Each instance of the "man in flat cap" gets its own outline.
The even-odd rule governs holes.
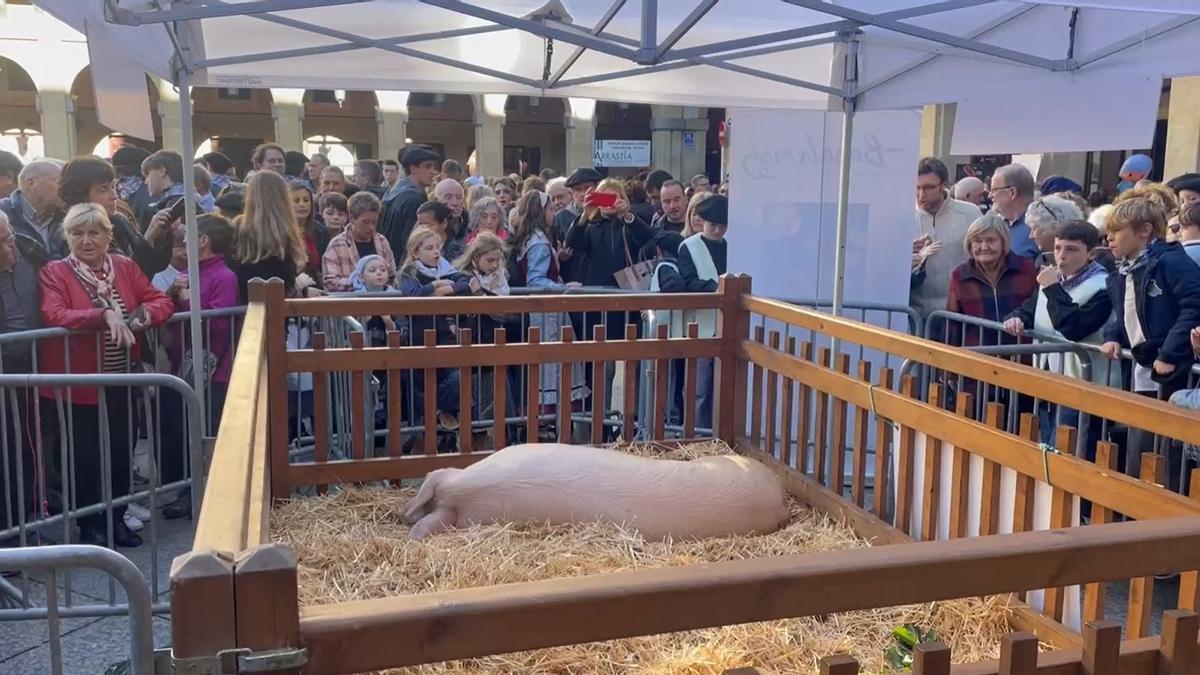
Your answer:
[[[554,225],[557,241],[565,242],[567,233],[574,222],[583,211],[585,197],[588,191],[595,189],[604,177],[592,167],[581,167],[572,172],[567,179],[565,184],[572,192],[573,202],[556,215]],[[574,251],[564,245],[559,250],[559,270],[564,282],[582,281],[584,261],[581,256],[576,256]]]
[[[696,208],[697,215],[704,221],[702,231],[685,239],[679,249],[677,264],[687,292],[713,292],[717,290],[719,276],[727,272],[727,246],[725,235],[727,229],[728,201],[726,196],[713,194],[700,201]],[[696,427],[712,429],[712,406],[714,361],[710,358],[698,360],[696,414]],[[715,310],[701,310],[696,312],[695,320],[699,325],[699,338],[715,337],[717,333],[717,318]]]
[[[439,170],[440,156],[429,148],[419,145],[409,145],[398,152],[398,159],[405,176],[386,192],[382,200],[383,212],[380,219],[378,231],[386,237],[393,251],[402,252],[406,250],[407,241],[417,221],[417,209],[427,201],[427,192]]]

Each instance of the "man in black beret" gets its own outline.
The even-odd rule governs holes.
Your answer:
[[[678,263],[680,274],[683,278],[687,292],[713,292],[717,290],[719,277],[727,272],[727,244],[725,238],[728,216],[728,201],[726,196],[713,194],[705,198],[697,204],[696,213],[704,222],[702,231],[685,239],[679,250]],[[698,359],[697,375],[696,425],[700,428],[711,430],[714,363],[712,359]],[[716,311],[697,311],[696,318],[699,328],[700,337],[716,337]]]
[[[589,190],[594,190],[603,179],[603,175],[591,167],[581,167],[572,172],[564,183],[572,192],[573,202],[556,215],[554,223],[555,234],[558,242],[565,242],[567,233],[584,208],[584,199]],[[573,250],[563,244],[559,250],[559,270],[564,282],[582,281],[584,260],[576,256]]]
[[[383,210],[377,230],[387,238],[393,251],[402,257],[409,236],[414,228],[417,220],[417,209],[427,201],[427,193],[439,169],[441,158],[436,152],[422,145],[412,145],[402,148],[397,157],[405,176],[397,181],[385,194],[382,200]]]

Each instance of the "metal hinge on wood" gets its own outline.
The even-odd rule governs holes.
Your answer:
[[[307,661],[307,650],[303,648],[287,648],[259,651],[242,648],[219,651],[217,655],[211,656],[172,659],[174,675],[239,675],[249,673],[266,673],[301,668]],[[160,654],[169,650],[160,650]]]

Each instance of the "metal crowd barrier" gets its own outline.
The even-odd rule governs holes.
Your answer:
[[[977,330],[971,334],[994,343],[986,346],[991,353],[1017,358],[1022,352],[1022,348],[1034,345],[1054,347],[1079,356],[1080,364],[1088,366],[1087,376],[1096,384],[1112,386],[1141,395],[1164,399],[1168,398],[1161,387],[1147,378],[1135,378],[1133,374],[1139,369],[1129,349],[1122,349],[1118,359],[1095,358],[1102,355],[1099,344],[1070,342],[1056,335],[1026,329],[1020,341],[1004,332],[1001,323],[946,311],[936,311],[926,318],[924,337],[945,342],[948,336],[952,345],[970,348],[963,343],[971,327]],[[1139,469],[1139,455],[1144,452],[1155,452],[1170,460],[1173,453],[1171,439],[1139,429],[1114,425],[1106,419],[1091,420],[1100,426],[1098,432],[1101,438],[1124,434],[1124,445],[1133,451],[1125,452],[1125,463],[1121,470],[1135,476]],[[1183,457],[1169,479],[1174,489],[1184,490],[1189,449],[1182,449]],[[1200,386],[1200,363],[1190,370],[1185,388],[1194,389]],[[923,394],[931,378],[936,375],[930,369],[921,368]],[[1012,413],[1016,406],[1009,406],[1008,430],[1015,433],[1016,419]],[[1103,366],[1100,372],[1091,367],[1089,361],[1094,359]],[[995,395],[992,390],[983,390],[980,394]],[[1081,426],[1079,437],[1083,438],[1087,435]],[[987,400],[976,396],[977,403]],[[1089,416],[1081,415],[1081,424]],[[1007,392],[1014,397],[1016,392]]]
[[[153,641],[151,591],[141,572],[134,563],[117,552],[96,546],[61,545],[56,546],[0,549],[0,571],[21,572],[23,578],[40,573],[39,581],[45,585],[45,602],[39,605],[25,600],[18,605],[0,609],[0,623],[7,621],[47,620],[49,632],[50,671],[54,675],[64,674],[61,619],[68,618],[128,615],[131,640],[129,665],[132,675],[155,675],[155,646]],[[61,605],[59,601],[58,577],[65,569],[69,578],[71,571],[83,568],[99,571],[123,588],[125,603],[118,603],[111,599],[107,604]]]
[[[141,333],[143,361],[130,363],[129,372],[93,374],[49,374],[40,372],[40,344],[47,340],[63,340],[71,333],[58,327],[0,335],[0,348],[8,364],[27,372],[0,372],[0,513],[0,545],[23,547],[40,544],[70,544],[80,519],[102,517],[109,547],[114,544],[115,509],[126,507],[140,523],[144,544],[136,549],[122,549],[150,581],[156,602],[164,599],[167,589],[165,570],[159,571],[178,551],[163,549],[170,537],[190,535],[175,528],[165,529],[158,508],[189,489],[192,514],[198,512],[202,491],[204,436],[215,435],[214,416],[203,416],[201,402],[190,383],[171,373],[142,372],[170,362],[156,357],[171,331],[181,328],[189,315],[181,312],[164,325]],[[232,351],[236,342],[238,316],[244,308],[202,311],[206,340],[221,334]],[[64,576],[65,607],[74,607],[76,595],[105,595],[105,590],[86,581],[77,581],[69,571]],[[28,580],[20,576],[0,586],[0,601],[23,603],[29,598]],[[114,490],[113,453],[129,453],[128,490]],[[98,436],[85,448],[77,427],[81,409],[97,427]],[[80,480],[100,480],[99,500],[87,504],[79,490]],[[77,388],[97,388],[98,400],[92,409],[77,405]],[[100,476],[79,474],[81,453],[88,453],[89,463],[102,468]],[[164,459],[178,471],[170,480],[163,477]],[[106,594],[115,603],[116,589],[110,581]],[[113,435],[129,447],[110,447]],[[213,408],[213,387],[208,385],[209,409]],[[73,355],[65,349],[68,370]],[[231,325],[214,327],[214,319]],[[23,364],[13,356],[23,351]],[[165,600],[155,608],[166,611]],[[193,476],[202,478],[193,486]]]

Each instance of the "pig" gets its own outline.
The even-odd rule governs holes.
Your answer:
[[[406,504],[400,519],[412,526],[410,537],[418,540],[449,528],[484,523],[548,523],[557,524],[601,522],[629,525],[648,540],[687,539],[774,532],[790,517],[781,480],[771,469],[752,459],[734,455],[710,456],[688,461],[646,458],[601,448],[549,443],[518,445],[504,449],[467,468],[446,468],[429,472],[415,497]]]

